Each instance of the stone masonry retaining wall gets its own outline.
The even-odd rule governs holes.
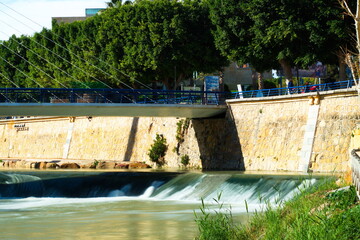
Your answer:
[[[181,156],[187,154],[190,158],[190,166],[194,168],[213,169],[300,171],[304,167],[309,166],[311,170],[321,172],[344,171],[349,170],[349,147],[352,130],[360,123],[360,114],[359,99],[354,91],[348,92],[332,92],[321,95],[318,107],[314,108],[308,102],[314,104],[314,98],[318,97],[314,93],[282,97],[251,99],[242,99],[228,101],[229,110],[225,118],[211,119],[197,119],[191,120],[188,128],[184,130],[184,140],[179,146],[176,137],[177,131],[177,123],[182,119],[172,118],[165,118],[93,117],[28,119],[16,121],[0,121],[0,159],[49,159],[99,161],[118,161],[145,162],[150,164],[147,153],[157,134],[161,134],[167,139],[168,149],[165,158],[168,167],[179,167]],[[316,114],[309,114],[310,109],[314,109]],[[178,146],[178,154],[174,149]],[[311,120],[312,115],[317,119]],[[315,105],[319,102],[315,98]]]
[[[266,101],[260,99],[251,101],[247,99],[241,100],[232,100],[229,104],[233,113],[242,151],[244,158],[244,166],[246,170],[278,170],[301,171],[301,164],[306,157],[304,147],[308,145],[312,146],[308,156],[307,164],[310,170],[317,172],[344,172],[350,170],[349,157],[349,151],[351,134],[356,125],[360,123],[360,103],[356,91],[333,91],[319,94],[313,93],[290,96],[286,98],[275,97]],[[316,117],[314,126],[308,125],[313,121],[308,121],[312,114],[308,114],[318,104]],[[308,138],[309,132],[314,136]]]

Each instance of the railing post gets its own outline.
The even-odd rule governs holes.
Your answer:
[[[74,90],[73,87],[70,91],[70,96],[68,97],[70,97],[69,101],[72,103],[76,102],[75,101],[75,97]]]

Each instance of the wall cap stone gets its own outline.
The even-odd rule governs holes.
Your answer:
[[[342,96],[347,95],[354,96],[352,95],[357,95],[357,90],[355,89],[339,89],[337,90],[333,90],[318,92],[314,92],[298,94],[283,95],[270,97],[260,97],[250,98],[234,99],[230,99],[226,100],[227,105],[228,104],[243,103],[250,103],[269,102],[267,103],[274,102],[284,102],[289,101],[287,102],[298,101],[308,101],[310,96],[311,97],[315,97],[320,95],[321,97],[325,97],[335,95],[340,95]]]

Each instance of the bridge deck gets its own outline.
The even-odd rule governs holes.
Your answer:
[[[178,104],[148,104],[104,103],[59,103],[55,104],[49,103],[0,103],[0,115],[3,116],[110,116],[153,117],[175,117],[198,118],[207,118],[217,116],[225,113],[227,109],[227,105],[200,105]]]

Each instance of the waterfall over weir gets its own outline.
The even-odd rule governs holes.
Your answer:
[[[188,173],[148,172],[107,172],[103,173],[95,172],[18,172],[14,173],[0,172],[0,199],[13,198],[26,198],[30,197],[43,198],[83,198],[116,197],[130,197],[134,199],[146,199],[180,201],[189,202],[196,202],[202,199],[206,202],[210,202],[221,193],[221,200],[227,203],[234,204],[244,203],[245,199],[250,204],[255,204],[266,201],[271,202],[276,202],[288,199],[299,189],[313,184],[316,180],[297,176],[254,175],[233,173]]]
[[[315,179],[297,176],[254,175],[237,172],[208,172],[204,173],[148,172],[48,171],[27,172],[0,172],[0,224],[2,228],[1,238],[18,240],[29,239],[121,239],[148,240],[157,239],[164,240],[193,240],[197,233],[194,212],[201,214],[199,209],[202,198],[210,211],[219,211],[219,206],[213,201],[221,194],[220,202],[224,204],[224,210],[231,206],[231,211],[235,222],[246,222],[255,210],[261,210],[266,203],[276,204],[291,197],[300,189],[315,183]]]

